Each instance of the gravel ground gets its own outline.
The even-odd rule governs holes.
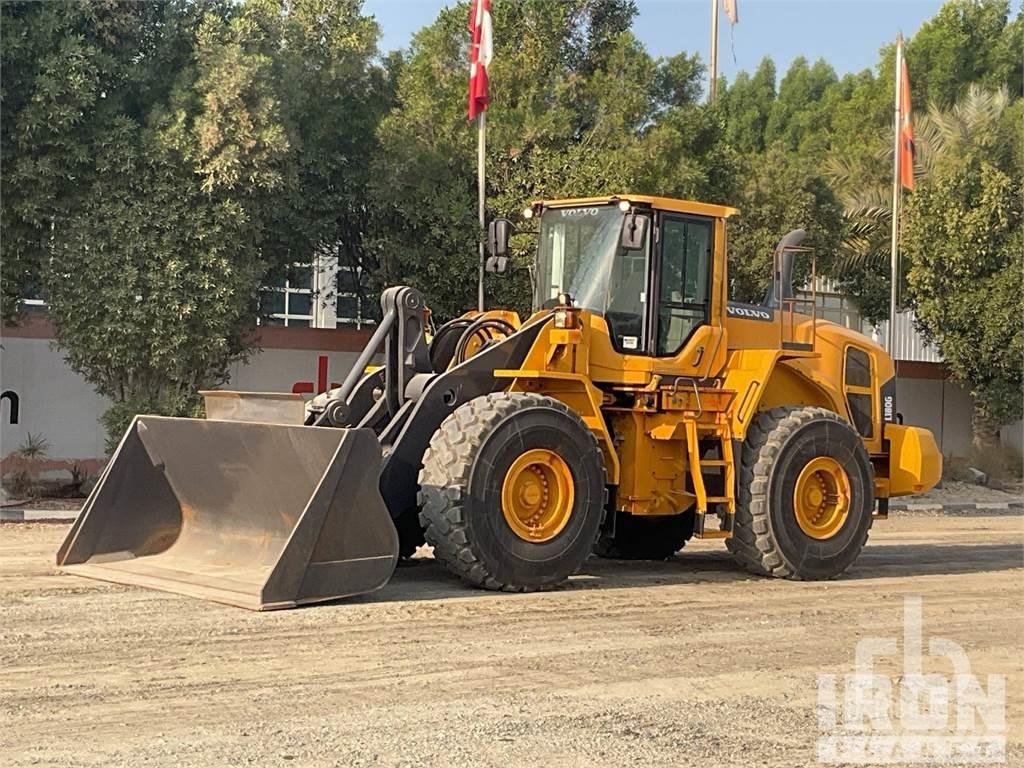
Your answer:
[[[1008,763],[1024,766],[1024,673],[1020,643],[1024,633],[1024,517],[1014,516],[958,518],[905,516],[876,524],[868,549],[848,576],[830,583],[795,583],[751,578],[735,570],[719,542],[694,542],[672,562],[641,564],[594,560],[564,589],[542,594],[506,595],[474,591],[449,578],[430,560],[401,569],[388,587],[373,596],[305,609],[262,614],[150,591],[105,584],[58,574],[52,562],[66,525],[0,524],[0,766],[95,767],[233,766],[610,765],[802,766],[815,764],[817,675],[852,673],[855,644],[863,637],[902,637],[902,597],[923,596],[925,636],[945,636],[964,647],[975,675],[1006,674]],[[896,660],[881,667],[897,676]]]
[[[993,488],[948,480],[943,483],[941,488],[936,488],[926,493],[894,499],[894,503],[925,504],[923,503],[939,504],[965,502],[975,502],[979,503],[992,502],[1001,503],[1022,501],[1024,495],[1019,482],[1007,484],[1007,488]],[[7,505],[27,509],[78,511],[85,502],[84,498],[71,499],[41,498],[18,503],[11,501]]]
[[[932,503],[941,504],[965,502],[985,503],[990,502],[1000,503],[1017,502],[1022,501],[1022,494],[1019,489],[1015,490],[1006,490],[947,480],[942,483],[942,487],[933,489],[927,493],[895,499],[893,503],[908,503],[913,504]]]
[[[77,511],[81,509],[85,501],[85,498],[48,498],[43,498],[19,501],[15,500],[5,502],[5,506],[12,507],[17,507],[25,509],[33,509],[71,511]]]

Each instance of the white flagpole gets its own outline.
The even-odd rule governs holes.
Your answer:
[[[719,0],[712,0],[711,42],[709,76],[709,104],[715,101],[717,93],[717,71],[719,30],[718,26],[719,22]]]
[[[484,234],[486,230],[486,219],[485,204],[486,192],[485,188],[486,116],[486,111],[481,111],[478,117],[478,172],[477,176],[478,192],[478,217],[481,234],[479,245],[478,288],[478,310],[482,312],[485,304],[484,293],[485,255]]]
[[[896,68],[894,108],[894,150],[893,173],[892,207],[891,258],[891,282],[889,324],[887,338],[887,351],[895,361],[895,328],[897,312],[899,269],[899,226],[901,195],[900,167],[901,157],[900,135],[902,122],[901,105],[903,41],[901,32],[897,38],[895,64]]]

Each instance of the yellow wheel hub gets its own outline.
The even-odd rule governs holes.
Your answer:
[[[843,526],[850,511],[850,483],[847,473],[840,463],[831,457],[818,457],[809,462],[798,476],[794,489],[793,507],[798,524],[803,532],[814,539],[825,540],[835,535]]]
[[[510,527],[520,538],[533,543],[540,543],[552,539],[564,529],[570,518],[574,503],[574,487],[571,470],[566,462],[556,453],[547,449],[532,449],[519,456],[510,467],[503,482],[501,496],[503,516]]]

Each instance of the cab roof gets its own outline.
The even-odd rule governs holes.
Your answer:
[[[738,209],[726,206],[664,197],[628,194],[608,195],[610,196],[539,201],[545,207],[572,207],[584,205],[592,205],[613,204],[624,200],[633,203],[650,206],[655,209],[679,213],[721,218],[725,219],[739,213]]]

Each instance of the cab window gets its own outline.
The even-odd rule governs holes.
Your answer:
[[[647,249],[635,250],[621,249],[618,257],[612,266],[612,274],[609,283],[609,294],[606,318],[617,348],[626,353],[637,353],[645,351],[645,341],[647,329]]]
[[[661,261],[658,281],[657,356],[669,356],[678,353],[696,328],[707,321],[709,312],[710,268],[712,257],[712,222],[708,220],[672,217],[665,217],[661,229]]]
[[[646,236],[643,244],[635,250],[622,248],[620,239],[625,214],[618,206],[605,205],[549,209],[542,215],[535,285],[534,308],[538,309],[551,305],[561,292],[569,292],[576,305],[604,315],[609,326],[615,348],[624,353],[645,353],[648,334],[648,258],[650,234]]]

